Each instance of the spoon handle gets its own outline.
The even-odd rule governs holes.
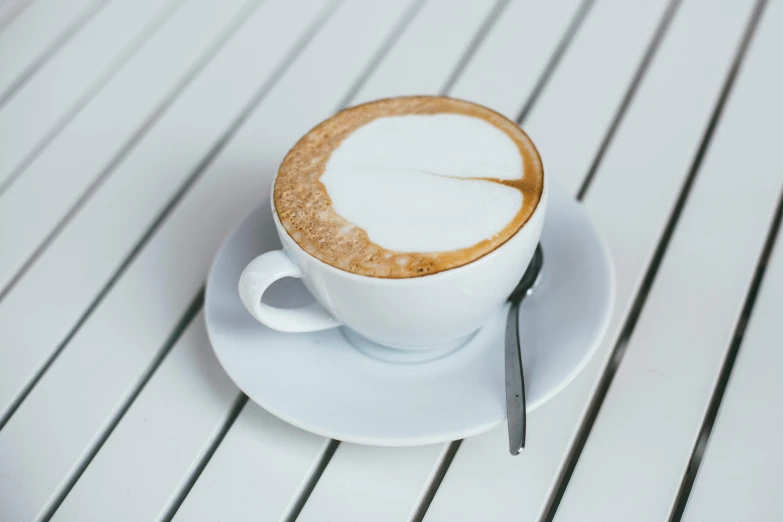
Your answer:
[[[512,455],[516,455],[524,448],[526,432],[526,410],[524,381],[522,367],[519,333],[519,312],[521,299],[514,299],[510,305],[506,322],[505,343],[505,380],[507,421],[509,444],[509,451]]]

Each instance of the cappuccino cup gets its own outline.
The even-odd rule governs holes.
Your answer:
[[[346,109],[312,129],[291,149],[278,170],[271,196],[274,223],[284,249],[261,254],[244,269],[238,284],[240,298],[250,314],[267,327],[286,332],[310,332],[342,326],[351,343],[372,343],[393,349],[417,352],[448,350],[461,345],[493,315],[498,312],[526,270],[541,235],[547,203],[547,187],[540,158],[531,140],[515,123],[483,106],[446,97],[414,96],[380,100]],[[287,277],[300,278],[316,301],[300,309],[279,309],[264,302],[263,293],[277,280]]]

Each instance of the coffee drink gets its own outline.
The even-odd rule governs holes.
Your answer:
[[[515,123],[480,105],[444,97],[415,96],[380,100],[344,110],[312,129],[295,145],[282,162],[274,186],[273,199],[276,212],[287,233],[305,251],[328,265],[360,275],[384,278],[410,278],[433,274],[471,263],[499,247],[523,227],[538,206],[544,186],[542,162],[531,140]]]
[[[284,332],[311,332],[343,326],[351,344],[383,360],[388,347],[429,357],[461,346],[502,307],[525,271],[541,238],[549,194],[539,155],[529,138],[513,122],[486,108],[450,98],[418,96],[382,100],[347,109],[313,128],[285,156],[272,189],[273,222],[283,249],[262,253],[246,266],[238,280],[239,297],[250,314],[267,327]],[[316,301],[302,308],[279,308],[263,301],[265,291],[283,277],[300,278]]]

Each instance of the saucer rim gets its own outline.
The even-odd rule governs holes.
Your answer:
[[[272,406],[256,401],[243,384],[241,379],[237,380],[213,341],[218,335],[211,330],[215,327],[207,319],[207,304],[210,300],[210,296],[215,290],[210,283],[213,279],[220,257],[235,234],[259,209],[260,204],[249,211],[221,243],[210,266],[205,287],[205,323],[207,334],[218,362],[237,387],[252,401],[279,419],[295,427],[316,435],[336,440],[363,445],[391,447],[407,447],[443,443],[448,441],[459,440],[486,432],[506,422],[505,412],[493,420],[474,425],[470,428],[452,432],[447,435],[441,434],[425,436],[389,437],[357,435],[346,436],[331,429],[294,418]],[[548,188],[578,206],[588,226],[593,229],[595,242],[601,254],[608,278],[606,310],[591,342],[584,352],[584,356],[560,382],[534,402],[529,402],[526,411],[531,412],[552,399],[568,387],[593,359],[601,342],[605,339],[611,320],[616,298],[616,285],[615,268],[608,246],[583,208],[566,190],[552,182]],[[505,315],[508,305],[504,305],[499,312]],[[396,363],[385,361],[380,363],[391,365]]]

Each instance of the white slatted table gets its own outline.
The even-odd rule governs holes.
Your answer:
[[[408,521],[783,521],[783,418],[778,412],[783,398],[783,231],[783,0],[652,0],[638,3],[621,0],[225,0],[7,0],[0,3],[0,521]],[[617,304],[605,341],[587,368],[564,392],[530,415],[528,448],[516,459],[507,455],[505,426],[463,441],[415,448],[379,448],[340,443],[292,428],[247,400],[219,367],[207,340],[201,309],[205,272],[222,239],[266,192],[285,150],[312,125],[342,107],[380,97],[415,93],[444,94],[475,100],[521,122],[540,148],[548,173],[580,199],[609,245],[616,269]]]

